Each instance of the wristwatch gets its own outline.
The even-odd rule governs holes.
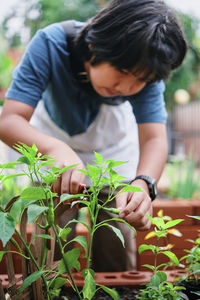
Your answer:
[[[141,179],[145,181],[147,185],[149,190],[149,194],[152,201],[156,198],[157,194],[157,188],[156,181],[155,179],[145,175],[138,175],[140,176],[136,176],[134,180],[131,181],[131,183],[138,179]]]

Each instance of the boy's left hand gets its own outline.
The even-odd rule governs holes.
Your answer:
[[[152,216],[152,202],[150,197],[144,185],[140,183],[141,184],[136,184],[136,180],[133,185],[139,187],[144,191],[138,192],[126,192],[119,195],[116,199],[116,205],[120,210],[119,218],[121,218],[128,222],[131,225],[137,230],[144,231],[150,229],[151,223],[151,221],[144,215],[148,215]]]

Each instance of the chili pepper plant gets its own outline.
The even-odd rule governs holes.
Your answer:
[[[153,225],[155,225],[154,230],[147,235],[144,239],[148,239],[152,237],[156,237],[156,245],[150,244],[141,244],[138,249],[139,253],[148,250],[152,251],[154,255],[154,265],[147,264],[143,265],[154,272],[151,278],[149,283],[147,283],[145,288],[140,290],[140,294],[138,299],[146,300],[150,300],[157,299],[162,300],[166,299],[171,300],[188,299],[186,295],[183,293],[184,287],[178,286],[172,283],[167,281],[167,275],[165,270],[171,263],[175,265],[180,267],[180,263],[177,257],[171,250],[173,245],[169,244],[160,248],[159,243],[160,238],[167,238],[167,234],[172,234],[180,237],[180,232],[173,227],[183,221],[183,219],[179,219],[173,220],[167,216],[163,216],[162,210],[158,212],[158,216],[156,217],[146,216],[151,220]],[[159,254],[163,254],[172,261],[157,265],[157,259]]]
[[[113,230],[124,245],[124,240],[120,230],[109,223],[114,220],[125,223],[133,230],[135,229],[117,216],[98,223],[97,218],[98,214],[101,209],[108,210],[116,214],[120,211],[105,206],[109,203],[114,200],[117,195],[123,192],[136,191],[140,191],[140,189],[120,182],[125,178],[118,175],[113,168],[125,162],[109,160],[104,161],[101,155],[95,152],[95,166],[87,164],[87,170],[79,170],[91,179],[92,184],[86,194],[84,193],[74,195],[62,194],[58,199],[58,195],[52,191],[53,184],[63,172],[76,165],[72,165],[61,169],[54,166],[55,161],[50,157],[39,153],[35,144],[31,147],[21,143],[15,146],[15,149],[22,155],[17,161],[0,165],[0,180],[4,183],[11,178],[26,176],[31,180],[31,186],[22,189],[19,196],[9,205],[0,204],[0,239],[5,247],[9,241],[13,243],[17,251],[10,251],[22,256],[28,260],[32,260],[37,270],[28,276],[23,282],[18,291],[20,293],[38,279],[42,278],[44,293],[44,299],[53,299],[59,292],[62,287],[66,282],[66,274],[72,288],[79,299],[92,299],[98,289],[102,289],[116,300],[120,298],[116,291],[105,286],[95,283],[94,276],[94,271],[90,268],[92,244],[95,232],[105,226],[109,226]],[[81,222],[88,230],[89,234],[89,244],[84,236],[78,236],[68,241],[68,235],[71,229],[69,226],[72,223],[78,223],[79,221],[74,219],[69,222],[62,228],[55,224],[55,215],[58,207],[67,201],[72,202],[71,207],[79,205],[88,207],[91,223],[91,227],[87,223]],[[47,257],[48,243],[53,238],[50,233],[50,229],[54,232],[59,248],[61,256],[57,269],[47,269],[45,262]],[[87,261],[86,267],[82,272],[84,279],[84,286],[79,290],[74,279],[74,271],[80,271],[80,266],[79,259],[81,247],[66,251],[66,246],[75,241],[77,242],[84,248]],[[42,230],[42,235],[33,234],[31,241],[28,244],[23,238],[21,232],[21,224],[22,214],[27,210],[28,223],[33,223]],[[31,250],[31,246],[34,242],[36,238],[41,238],[43,242],[43,249],[42,253],[41,264],[38,263]],[[109,187],[108,198],[104,203],[98,201],[98,196],[105,184]],[[0,251],[0,262],[4,255],[8,250]],[[6,174],[5,170],[14,170],[13,174]],[[15,171],[20,164],[20,172]],[[118,193],[115,192],[117,188],[122,188]],[[21,243],[25,249],[25,254],[22,250]],[[22,243],[17,242],[16,235]],[[160,277],[156,273],[154,277]]]
[[[187,254],[181,258],[181,261],[184,261],[186,266],[185,271],[187,272],[186,275],[182,276],[180,280],[180,284],[185,287],[186,287],[186,292],[189,297],[189,299],[199,299],[200,295],[200,237],[196,238],[198,239],[193,240],[189,239],[188,241],[194,246],[189,250],[187,249],[184,250]],[[198,216],[187,216],[192,218],[200,221],[200,217]],[[200,230],[197,231],[200,232]]]

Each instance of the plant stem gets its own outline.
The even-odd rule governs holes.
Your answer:
[[[39,265],[38,264],[29,248],[19,232],[16,229],[15,232],[21,241],[24,246],[30,257],[37,269],[39,271],[41,270]],[[47,290],[47,296],[49,300],[48,291],[48,286],[47,281],[44,276],[43,274],[42,276],[41,276],[45,286],[46,292]]]
[[[63,259],[67,272],[72,282],[74,288],[80,300],[81,298],[82,300],[80,293],[76,284],[72,275],[71,271],[68,266],[68,264],[64,255],[62,244],[60,238],[56,229],[55,225],[53,223],[52,227],[56,237],[56,239],[58,243]]]
[[[95,214],[93,218],[90,217],[91,220],[93,220],[91,228],[91,232],[89,240],[89,244],[87,257],[87,261],[86,268],[88,269],[90,268],[90,264],[92,248],[94,232],[95,232],[96,228],[97,219],[100,208],[98,206],[98,198],[96,192],[95,195],[94,195],[96,199],[95,198],[96,209]],[[89,209],[90,213],[92,213],[91,210],[90,211]]]
[[[157,250],[159,238],[157,236],[156,245],[155,257],[154,262],[154,274],[156,269],[157,263],[157,257],[158,253]]]

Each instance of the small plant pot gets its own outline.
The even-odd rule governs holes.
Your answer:
[[[200,292],[200,278],[196,284],[193,280],[186,281],[182,281],[178,284],[186,288],[183,292],[187,295],[190,300],[193,300],[200,299],[200,296],[199,296],[193,293],[196,292]]]

